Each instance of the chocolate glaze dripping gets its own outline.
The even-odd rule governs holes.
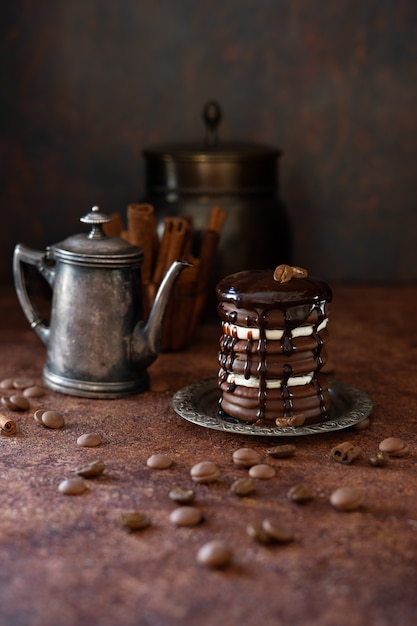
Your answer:
[[[261,425],[265,424],[265,414],[267,394],[267,342],[265,330],[265,321],[266,317],[263,313],[259,318],[259,327],[260,337],[257,346],[257,350],[259,357],[259,362],[257,372],[259,381],[258,398],[258,407],[256,424]]]
[[[288,385],[288,381],[292,374],[292,367],[287,364],[284,367],[284,376],[282,382],[281,390],[281,394],[283,399],[284,407],[284,417],[293,416],[293,402],[292,398],[293,398],[292,394]]]
[[[253,340],[251,336],[247,341],[245,346],[245,350],[246,358],[244,368],[244,375],[245,379],[249,379],[251,375],[252,363],[252,350]]]
[[[318,329],[320,325],[326,317],[325,312],[325,303],[321,302],[317,307],[317,320],[313,330],[313,336],[316,341],[317,345],[315,352],[316,368],[317,366],[316,372],[320,371],[323,365],[322,351],[324,343],[319,334]],[[312,382],[313,383],[320,402],[320,411],[323,418],[326,414],[326,410],[324,392],[315,375]]]

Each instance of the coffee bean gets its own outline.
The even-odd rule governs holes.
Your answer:
[[[45,388],[38,386],[34,385],[36,386],[31,386],[23,390],[23,396],[27,398],[36,397],[40,397],[44,396],[46,392]]]
[[[28,378],[16,378],[13,382],[13,388],[22,390],[34,385],[34,381],[32,379]]]
[[[348,464],[352,463],[355,459],[359,457],[362,451],[360,447],[348,441],[346,441],[332,448],[331,453],[332,458],[337,462],[343,464]]]
[[[97,460],[82,466],[76,468],[75,472],[80,476],[86,478],[90,478],[98,476],[102,474],[106,467],[103,461]]]
[[[9,397],[2,396],[1,401],[4,406],[10,410],[15,411],[25,411],[30,408],[30,404],[28,400],[24,396],[15,394]]]
[[[155,454],[150,456],[147,460],[147,467],[154,469],[166,469],[172,466],[173,460],[168,456],[164,454]]]
[[[296,450],[296,446],[291,444],[286,444],[284,445],[276,446],[267,450],[266,454],[274,458],[286,458],[292,456]]]
[[[87,487],[85,482],[82,478],[72,478],[62,481],[59,485],[58,490],[62,493],[66,495],[78,495],[86,491]]]
[[[87,433],[82,435],[78,437],[77,442],[78,445],[84,447],[96,447],[100,445],[101,445],[102,441],[100,437],[98,435],[90,433]]]
[[[297,414],[287,418],[277,418],[275,421],[276,425],[281,428],[286,427],[299,427],[303,425],[305,421],[305,415],[303,414]]]
[[[331,494],[330,499],[330,503],[337,509],[343,511],[350,511],[355,510],[360,507],[362,501],[362,497],[361,493],[354,488],[350,487],[342,487],[337,489]]]
[[[273,478],[276,474],[275,470],[272,466],[265,464],[260,464],[252,466],[249,470],[249,474],[252,478],[261,479],[265,479],[265,480]]]
[[[249,478],[240,478],[234,481],[230,488],[231,491],[236,495],[242,497],[248,495],[252,493],[256,490],[256,482],[252,478],[248,477]]]
[[[195,495],[194,490],[177,487],[170,490],[169,495],[170,499],[179,504],[190,504],[194,499]]]
[[[288,526],[278,519],[268,517],[262,521],[262,528],[270,538],[274,541],[283,543],[287,543],[292,541],[294,537],[292,531]]]
[[[245,447],[234,451],[232,457],[235,464],[240,467],[249,468],[255,465],[260,463],[261,457],[259,453],[255,450],[251,448]]]
[[[370,457],[369,460],[370,464],[375,467],[381,467],[386,466],[388,462],[388,458],[389,458],[387,454],[379,451]]]
[[[193,526],[199,524],[203,519],[203,515],[199,509],[191,506],[183,506],[174,510],[170,515],[170,521],[177,526]]]
[[[131,512],[129,513],[123,513],[121,516],[121,522],[123,526],[127,529],[131,531],[143,530],[151,525],[151,521],[149,517],[145,514],[140,512]]]
[[[247,525],[246,530],[248,535],[254,540],[260,543],[267,544],[271,541],[271,537],[265,530],[261,522],[254,521],[256,522],[251,522]]]
[[[405,455],[408,451],[408,444],[403,440],[399,438],[395,437],[389,437],[380,442],[379,446],[379,450],[387,454],[392,457],[401,457]]]
[[[299,414],[292,416],[289,420],[289,425],[293,427],[300,427],[304,425],[306,419],[304,414]]]
[[[49,410],[42,413],[41,418],[41,423],[46,427],[52,429],[59,429],[64,427],[65,423],[64,418],[60,412]]]
[[[233,552],[228,544],[220,540],[213,540],[203,545],[199,550],[197,554],[197,562],[202,565],[212,568],[222,568],[227,566],[231,563],[233,556]]]
[[[314,495],[313,489],[309,486],[305,484],[301,483],[294,486],[288,491],[287,496],[291,501],[298,503],[303,503],[313,499]]]
[[[217,466],[214,462],[210,461],[203,461],[196,464],[191,468],[190,472],[192,480],[199,483],[209,483],[215,481],[219,478],[220,474],[219,470]]]

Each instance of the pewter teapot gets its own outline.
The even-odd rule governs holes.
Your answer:
[[[51,389],[70,395],[97,398],[114,398],[146,391],[149,385],[147,367],[157,358],[164,315],[170,292],[178,275],[189,263],[175,260],[166,274],[156,295],[148,320],[143,320],[141,296],[142,292],[141,267],[143,260],[143,250],[120,238],[107,236],[103,230],[103,225],[111,220],[97,206],[79,220],[91,226],[90,233],[74,235],[40,252],[19,244],[14,248],[13,269],[16,292],[22,308],[31,326],[47,346],[47,357],[43,372],[44,381]],[[52,288],[50,323],[43,321],[31,297],[25,264],[34,265]]]

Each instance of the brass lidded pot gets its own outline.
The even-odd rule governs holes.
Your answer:
[[[147,148],[143,152],[145,163],[145,194],[143,201],[154,205],[160,224],[167,216],[191,216],[196,233],[201,233],[206,228],[212,207],[217,204],[227,211],[227,218],[221,234],[214,280],[234,272],[248,269],[273,268],[282,263],[289,263],[291,258],[291,235],[289,222],[285,208],[279,196],[278,162],[282,152],[275,148],[258,144],[221,142],[218,138],[218,127],[222,116],[220,106],[212,100],[203,108],[203,117],[206,129],[205,142],[190,144],[165,144]]]

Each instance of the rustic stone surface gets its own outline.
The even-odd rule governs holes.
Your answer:
[[[295,626],[316,624],[346,626],[390,623],[411,626],[415,623],[415,559],[417,540],[415,383],[417,294],[415,287],[389,288],[389,297],[384,287],[335,288],[329,346],[335,366],[334,377],[367,391],[374,401],[371,428],[360,432],[351,431],[296,438],[297,455],[269,461],[279,470],[272,480],[258,481],[256,493],[238,499],[230,490],[233,481],[247,473],[233,464],[232,451],[248,445],[265,457],[268,448],[287,442],[278,438],[246,437],[205,429],[179,418],[171,408],[172,394],[178,389],[203,378],[216,377],[218,327],[202,327],[194,344],[184,353],[162,355],[151,368],[152,377],[167,383],[170,393],[149,392],[120,400],[90,400],[48,392],[44,398],[33,399],[33,410],[49,405],[65,413],[66,429],[55,430],[42,429],[29,415],[12,413],[19,426],[15,437],[0,437],[0,563],[1,626],[36,624],[51,626],[123,625],[208,626],[217,623],[267,624],[290,623]],[[11,376],[39,378],[45,358],[45,348],[13,305],[0,307],[1,379]],[[205,523],[192,528],[174,528],[168,517],[176,505],[167,495],[173,487],[193,488],[196,506],[204,513]],[[75,474],[73,469],[99,459],[106,463],[106,473],[89,482],[90,491],[78,497],[63,497],[56,488],[61,480]],[[246,530],[249,523],[261,523],[267,517],[278,518],[292,529],[295,540],[287,545],[255,543]],[[225,541],[234,552],[233,562],[224,570],[211,572],[195,561],[199,547],[212,540]],[[396,436],[409,444],[408,454],[376,470],[368,461],[382,440]],[[344,514],[334,509],[328,500],[335,489],[348,484],[365,494],[361,509]],[[363,453],[351,466],[334,463],[328,450],[348,439],[361,446]],[[207,457],[217,463],[221,478],[210,484],[194,483],[189,468]],[[153,525],[139,533],[127,533],[120,523],[122,513],[145,510]],[[289,488],[301,482],[310,484],[316,497],[303,508],[287,499]],[[158,448],[175,460],[169,471],[151,472],[145,462]],[[107,445],[94,449],[75,445],[76,438],[86,432],[100,432]]]

